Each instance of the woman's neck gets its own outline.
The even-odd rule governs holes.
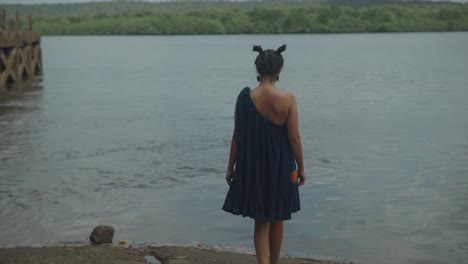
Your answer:
[[[275,87],[275,84],[277,80],[277,76],[262,76],[260,82],[258,86],[260,87],[264,87],[266,88],[271,87]]]

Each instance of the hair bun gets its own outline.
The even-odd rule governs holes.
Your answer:
[[[260,53],[264,52],[263,51],[262,47],[258,45],[254,45],[253,47],[253,51],[255,51]]]
[[[286,50],[286,44],[283,44],[283,45],[279,47],[276,51],[279,55],[280,54],[284,51]]]

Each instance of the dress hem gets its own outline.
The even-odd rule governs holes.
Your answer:
[[[289,217],[277,219],[269,219],[265,217],[257,218],[254,216],[248,214],[244,214],[241,212],[239,212],[227,209],[228,208],[223,207],[222,210],[228,213],[230,213],[237,216],[248,217],[254,220],[266,220],[270,222],[279,221],[285,221],[293,219],[291,218],[293,217]],[[290,214],[298,212],[301,210],[299,209],[298,210],[294,210],[290,212],[292,213]]]

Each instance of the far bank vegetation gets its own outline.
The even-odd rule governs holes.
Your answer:
[[[468,31],[468,4],[414,4],[410,5],[394,4],[363,6],[352,6],[323,4],[295,5],[254,5],[244,4],[224,6],[217,5],[200,8],[178,8],[173,2],[174,8],[150,8],[142,10],[134,9],[121,10],[117,8],[111,10],[103,9],[85,13],[62,12],[58,14],[51,11],[35,15],[34,27],[44,35],[159,35],[182,34],[272,34],[295,33],[340,33],[363,32],[420,32],[443,31]],[[38,5],[51,8],[55,5]],[[118,7],[118,2],[113,4]],[[66,5],[61,5],[62,10]]]

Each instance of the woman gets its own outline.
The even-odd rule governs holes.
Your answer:
[[[283,65],[283,58],[281,54],[286,48],[286,44],[275,50],[264,50],[259,46],[254,46],[253,50],[259,53],[255,61],[258,77],[259,85],[253,89],[246,87],[240,93],[237,99],[235,111],[235,126],[231,144],[229,163],[227,168],[226,179],[229,189],[223,207],[224,211],[237,215],[247,216],[255,220],[254,240],[258,264],[264,264],[269,263],[274,264],[278,263],[283,235],[283,221],[291,218],[291,214],[300,210],[300,204],[298,186],[302,186],[306,180],[304,170],[302,148],[298,126],[298,111],[294,96],[289,92],[283,91],[275,86]]]

